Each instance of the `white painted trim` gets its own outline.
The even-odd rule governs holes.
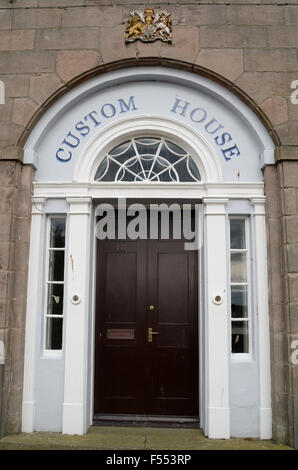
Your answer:
[[[207,430],[209,438],[228,439],[230,435],[229,385],[229,323],[227,290],[228,284],[227,271],[226,206],[228,202],[228,198],[214,198],[206,197],[203,201],[206,206],[205,214],[206,234],[206,259],[205,275],[207,279],[206,300],[207,307],[206,330],[206,344],[207,354],[206,372],[208,383],[208,395],[207,402],[208,423]],[[222,296],[222,302],[216,306],[212,300],[216,292]]]
[[[38,122],[31,133],[29,138],[26,143],[24,151],[24,163],[36,164],[38,147],[41,140],[51,127],[59,115],[64,112],[80,99],[83,99],[94,92],[125,83],[129,83],[139,81],[158,81],[166,83],[173,83],[182,85],[199,90],[206,94],[214,97],[214,99],[222,102],[235,114],[252,133],[261,144],[263,148],[262,159],[262,165],[274,163],[274,145],[269,135],[261,122],[254,112],[237,97],[231,92],[218,83],[200,75],[179,70],[173,68],[157,67],[136,67],[118,70],[97,76],[85,82],[74,88],[64,95],[48,109]]]
[[[27,298],[26,319],[25,342],[24,374],[23,395],[22,418],[22,432],[33,432],[35,424],[35,371],[37,347],[36,346],[36,338],[37,318],[40,313],[40,309],[38,303],[38,295],[40,288],[40,269],[41,245],[43,243],[42,234],[42,226],[44,215],[43,207],[47,198],[33,197],[32,202],[31,237],[30,238],[30,254],[28,278]]]
[[[87,430],[87,419],[86,412],[87,398],[88,344],[89,298],[89,285],[88,281],[89,265],[88,255],[90,220],[90,198],[66,198],[70,205],[68,233],[68,259],[66,263],[68,276],[65,280],[67,295],[65,318],[65,364],[64,387],[63,418],[63,426],[62,433],[67,434],[84,434]],[[81,297],[80,303],[75,304],[70,300],[75,293]],[[76,236],[79,232],[80,237]]]
[[[255,229],[256,251],[256,275],[257,297],[257,308],[259,351],[259,435],[260,439],[272,439],[272,420],[271,397],[270,349],[269,317],[268,296],[268,279],[267,256],[266,224],[265,219],[265,196],[258,198],[251,198],[251,202],[254,206]]]
[[[132,198],[139,199],[141,194],[143,198],[162,199],[172,198],[177,199],[199,199],[209,197],[225,197],[231,199],[247,199],[253,197],[262,197],[264,194],[264,183],[213,183],[181,183],[177,184],[165,183],[155,183],[150,185],[142,183],[112,183],[106,184],[102,183],[54,182],[39,182],[33,184],[35,195],[40,197],[55,198],[62,198],[89,197],[93,199],[124,198]]]

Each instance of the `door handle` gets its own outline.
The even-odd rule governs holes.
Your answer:
[[[148,328],[148,343],[151,343],[152,341],[152,337],[153,335],[157,335],[160,333],[158,332],[152,331],[152,328]]]

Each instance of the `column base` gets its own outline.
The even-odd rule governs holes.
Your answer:
[[[208,419],[209,423],[208,430],[208,437],[212,439],[230,439],[230,412],[229,408],[222,408],[208,407],[208,413],[209,417]]]
[[[35,401],[27,401],[22,403],[22,432],[27,433],[33,433],[35,429],[34,430],[35,424]]]
[[[73,403],[63,403],[63,426],[62,433],[70,435],[82,435],[86,433],[86,427],[84,421],[84,408],[83,404]]]

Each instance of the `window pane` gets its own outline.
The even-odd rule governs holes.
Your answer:
[[[53,248],[64,248],[65,246],[65,218],[51,218],[50,240],[50,247]]]
[[[48,297],[47,314],[50,315],[63,315],[63,295],[64,285],[58,284],[49,284],[48,287]]]
[[[246,253],[231,253],[231,282],[236,283],[247,282],[247,274],[246,257]]]
[[[230,248],[233,249],[245,249],[246,247],[245,226],[245,220],[235,219],[231,219],[230,222]]]
[[[248,314],[248,303],[247,290],[247,286],[231,286],[231,309],[232,317],[235,318],[247,318]]]
[[[62,331],[63,319],[57,318],[47,318],[46,335],[46,349],[54,350],[58,350],[62,349]]]
[[[100,163],[95,175],[95,181],[136,181],[140,182],[144,181],[157,182],[161,181],[166,182],[195,182],[201,179],[199,171],[195,162],[191,156],[185,151],[176,145],[161,138],[140,137],[124,143],[111,150]],[[182,159],[183,161],[176,166],[176,163]]]
[[[248,329],[248,321],[232,321],[232,353],[249,353]]]
[[[49,281],[63,281],[64,279],[64,251],[60,251],[50,250],[49,255]]]

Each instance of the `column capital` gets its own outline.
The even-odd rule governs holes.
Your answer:
[[[254,215],[265,215],[265,211],[266,197],[264,196],[260,196],[258,197],[254,197],[250,198],[250,201],[251,203],[254,207]]]
[[[205,196],[207,197],[203,197],[203,203],[206,204],[226,204],[229,202],[229,198],[225,197],[221,197],[215,196],[216,197],[209,196]]]
[[[39,215],[44,214],[44,212],[43,208],[47,200],[47,198],[45,197],[41,197],[33,196],[32,199],[32,215]]]
[[[228,198],[212,197],[207,197],[203,198],[203,204],[206,206],[205,215],[225,215],[226,213],[226,206],[229,200]]]
[[[90,213],[90,204],[93,198],[89,197],[67,197],[66,200],[69,204],[70,208],[69,214],[72,215],[89,215]]]

